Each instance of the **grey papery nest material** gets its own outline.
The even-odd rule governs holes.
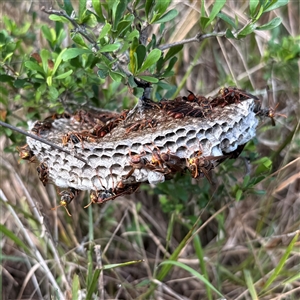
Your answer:
[[[96,118],[91,121],[82,120],[77,116],[54,118],[48,121],[50,125],[42,130],[36,132],[37,122],[32,125],[31,131],[71,152],[71,155],[63,152],[32,138],[27,137],[27,143],[37,159],[48,167],[47,177],[59,188],[73,188],[77,190],[114,190],[118,184],[125,185],[133,185],[140,182],[157,183],[173,177],[177,172],[184,172],[190,159],[198,153],[203,157],[209,157],[212,162],[210,169],[218,162],[218,158],[233,152],[253,138],[258,124],[257,112],[259,111],[259,105],[256,97],[235,101],[230,105],[226,102],[222,105],[217,105],[202,115],[183,109],[183,116],[174,108],[152,102],[141,109],[136,109],[134,113],[126,113],[123,119],[119,117],[123,114],[112,113],[111,120],[119,120],[114,123]],[[170,154],[174,158],[178,158],[169,163],[156,164],[153,154],[163,154]],[[143,163],[134,165],[133,160],[139,157]],[[86,163],[74,157],[73,154],[83,158]],[[76,133],[85,133],[76,137]],[[95,127],[99,129],[95,134]],[[168,113],[173,109],[174,113]],[[216,157],[215,161],[212,157]]]

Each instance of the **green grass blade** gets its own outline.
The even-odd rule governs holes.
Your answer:
[[[206,265],[205,265],[203,248],[202,247],[201,242],[198,235],[195,235],[193,240],[194,242],[194,246],[196,254],[199,260],[200,266],[200,268],[206,280],[209,280],[208,274],[206,269]],[[209,300],[213,299],[210,286],[208,285],[206,285],[207,297]]]
[[[263,291],[267,289],[273,282],[278,276],[285,264],[290,254],[293,249],[294,245],[298,239],[299,233],[297,233],[294,237],[289,245],[286,250],[284,254],[280,260],[278,266],[277,266],[272,274],[266,282],[262,289]]]
[[[161,263],[160,266],[163,265],[174,265],[179,267],[187,271],[197,278],[201,281],[212,290],[220,296],[223,297],[225,297],[202,275],[190,267],[180,262],[167,260]]]
[[[79,295],[78,294],[79,289],[80,291],[80,287],[79,276],[77,274],[74,274],[72,285],[72,300],[77,300]]]
[[[123,263],[112,264],[104,265],[102,269],[103,270],[113,269],[119,267],[124,267],[130,265],[140,263],[145,261],[143,260],[136,260],[132,261],[128,261]]]
[[[92,298],[92,297],[97,288],[98,281],[100,274],[102,270],[100,269],[96,269],[94,272],[92,279],[88,287],[88,290],[87,288],[88,293],[86,297],[87,300],[93,299]]]
[[[252,299],[259,299],[257,295],[256,290],[254,286],[253,281],[251,274],[251,272],[249,270],[245,269],[243,269],[246,283],[247,286]]]
[[[5,235],[17,245],[21,248],[27,253],[30,253],[30,251],[28,247],[23,243],[21,239],[16,236],[13,232],[7,229],[4,225],[0,224],[0,232],[1,232]]]

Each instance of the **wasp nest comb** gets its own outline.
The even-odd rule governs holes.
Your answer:
[[[68,151],[62,151],[32,138],[27,138],[28,148],[21,147],[23,156],[26,148],[30,152],[30,159],[34,155],[41,163],[38,168],[39,176],[45,185],[50,179],[56,186],[63,188],[70,188],[70,194],[63,194],[63,205],[70,200],[70,196],[78,190],[94,190],[91,195],[91,202],[104,202],[104,199],[111,199],[123,194],[134,192],[142,182],[146,182],[155,184],[171,178],[178,172],[190,171],[194,178],[205,176],[209,178],[208,173],[217,164],[228,158],[232,158],[248,141],[254,137],[258,121],[256,116],[260,109],[258,99],[254,96],[236,88],[223,88],[215,98],[208,98],[194,95],[191,91],[188,96],[156,102],[146,99],[141,99],[141,106],[133,111],[124,111],[120,113],[103,111],[99,113],[83,111],[79,111],[73,115],[64,114],[51,116],[42,121],[34,122],[30,132]]]

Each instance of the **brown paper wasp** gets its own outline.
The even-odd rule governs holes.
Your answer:
[[[191,171],[191,174],[193,178],[197,178],[205,176],[212,185],[212,181],[209,175],[209,172],[215,168],[215,166],[214,162],[228,157],[224,155],[218,156],[202,156],[203,151],[202,150],[201,143],[200,145],[200,150],[195,153],[192,157],[186,160],[186,164],[187,168]]]
[[[64,190],[59,193],[61,196],[60,204],[58,206],[51,208],[51,210],[55,210],[60,207],[64,207],[68,215],[71,216],[71,215],[67,207],[78,195],[80,191],[74,188],[69,188],[68,190]]]
[[[33,152],[29,147],[28,144],[23,145],[25,146],[19,147],[16,148],[19,153],[20,158],[26,160],[28,160],[30,162],[34,162],[36,158]]]
[[[48,181],[49,171],[48,167],[46,163],[42,162],[37,168],[38,175],[40,180],[43,184],[45,187]]]
[[[52,122],[50,121],[43,122],[37,121],[34,126],[31,130],[31,132],[32,132],[37,135],[40,136],[40,134],[42,134],[46,131],[51,129],[52,125]]]
[[[153,147],[156,149],[152,150],[150,149],[152,153],[150,164],[149,164],[145,167],[156,172],[161,172],[165,174],[166,175],[172,173],[180,172],[183,170],[182,165],[181,158],[177,156],[178,155],[171,153],[169,149],[168,152],[161,152],[159,148],[155,146]]]
[[[93,203],[100,204],[102,204],[108,201],[113,200],[120,196],[127,194],[131,194],[137,191],[137,190],[141,184],[141,183],[128,184],[124,184],[121,180],[117,185],[117,187],[115,188],[111,188],[107,190],[101,190],[91,191],[90,196],[90,203],[83,208],[87,208],[89,206]]]
[[[268,108],[260,109],[256,114],[260,116],[269,117],[271,120],[272,126],[276,126],[275,119],[276,116],[281,116],[287,118],[287,116],[283,114],[277,113],[276,112],[277,106],[278,108],[279,103],[274,107],[276,108],[269,107],[271,108]]]
[[[157,121],[154,119],[146,119],[138,121],[136,123],[127,125],[126,134],[127,134],[132,131],[134,131],[143,130],[143,129],[148,127],[152,128],[156,126],[157,126]]]
[[[229,88],[224,87],[220,89],[219,93],[224,101],[221,105],[223,108],[225,105],[232,104],[238,104],[242,100],[250,99],[259,100],[257,97],[251,94],[250,94],[243,90],[239,89],[235,87],[227,87]]]
[[[149,161],[144,157],[146,154],[146,153],[144,150],[141,154],[137,154],[133,155],[131,154],[131,150],[129,149],[130,164],[132,167],[132,168],[124,178],[124,179],[128,179],[133,173],[135,169],[140,169],[149,165]]]

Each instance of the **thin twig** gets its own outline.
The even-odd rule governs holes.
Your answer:
[[[59,146],[45,139],[33,134],[27,132],[19,128],[4,122],[0,121],[0,125],[22,134],[29,137],[39,141],[52,147],[53,148],[66,153],[69,155],[73,156],[79,160],[87,164],[89,163],[84,159],[75,154],[72,154],[70,151],[66,150]]]
[[[101,270],[99,277],[98,283],[99,299],[104,299],[104,287],[103,276],[103,272],[102,267],[103,269],[102,260],[101,245],[95,245],[94,249],[96,257],[96,262],[97,266],[96,268]]]
[[[203,34],[198,33],[195,37],[176,42],[170,44],[166,44],[159,47],[158,48],[163,51],[164,50],[168,49],[175,46],[182,45],[189,43],[196,42],[200,42],[208,38],[215,37],[222,37],[226,35],[226,32],[211,32],[213,33]]]

